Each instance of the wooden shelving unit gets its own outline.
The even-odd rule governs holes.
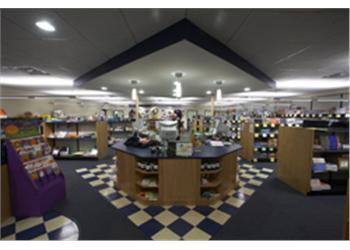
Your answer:
[[[276,156],[277,150],[278,129],[279,125],[269,122],[262,121],[261,119],[256,119],[254,123],[244,123],[242,127],[241,138],[241,145],[243,146],[243,150],[241,152],[241,157],[249,161],[256,162],[276,162],[277,158]]]
[[[340,156],[345,155],[348,157],[348,151],[344,152],[344,150],[314,150],[314,144],[317,140],[318,133],[318,129],[308,128],[280,127],[279,130],[278,156],[277,173],[278,178],[294,189],[304,194],[323,194],[344,193],[348,176],[348,170],[338,170],[338,172],[324,172],[315,174],[312,170],[313,162],[312,158],[318,156],[324,157],[329,162],[336,163],[336,159]],[[326,182],[332,186],[332,190],[316,191],[311,190],[310,182],[313,177],[316,178],[326,178]],[[331,177],[335,175],[345,175],[345,185],[338,185]],[[328,134],[324,130],[322,133]]]
[[[115,185],[132,197],[146,205],[207,205],[225,197],[229,191],[236,187],[237,165],[237,153],[233,152],[216,159],[210,159],[211,162],[219,162],[219,169],[213,170],[202,171],[201,168],[202,161],[206,161],[205,159],[177,158],[140,158],[121,151],[117,149],[118,167],[118,179]],[[139,168],[138,162],[151,162],[158,165],[158,171],[146,171]],[[148,200],[142,195],[142,192],[157,192],[158,196],[158,200]],[[143,185],[142,180],[146,178],[156,178],[157,187]],[[201,197],[202,191],[213,190],[217,195],[211,198]],[[201,182],[202,175],[208,177],[208,185],[203,185]]]
[[[148,205],[154,205],[158,204],[159,198],[159,171],[148,171],[141,169],[137,166],[136,165],[135,172],[135,177],[136,185],[135,189],[136,197],[138,198],[144,203]],[[157,194],[158,198],[157,200],[147,199],[139,194],[143,192],[146,193],[150,192],[155,193]],[[156,184],[155,186],[143,185],[141,181],[145,179],[151,179],[155,180]],[[138,162],[143,162],[152,163],[158,165],[158,160],[154,159],[148,160],[137,159]]]
[[[103,159],[107,155],[108,147],[108,134],[107,123],[103,121],[88,121],[70,122],[60,121],[58,122],[55,121],[51,122],[43,122],[43,135],[46,141],[47,141],[51,148],[64,147],[69,147],[73,153],[69,154],[70,155],[55,156],[56,159],[99,159]],[[98,152],[96,156],[88,155],[74,155],[75,152],[85,151],[95,146]],[[55,137],[55,133],[60,132],[60,131],[74,133],[74,137]],[[81,134],[84,132],[89,132],[93,133],[93,136],[87,136],[82,137]]]
[[[123,137],[127,136],[132,133],[132,121],[127,120],[123,121],[116,121],[112,120],[107,122],[108,124],[108,128],[109,136],[114,136]],[[117,129],[118,127],[118,131]]]

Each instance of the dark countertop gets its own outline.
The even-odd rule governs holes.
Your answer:
[[[113,145],[112,148],[135,156],[141,158],[151,158],[155,159],[160,158],[182,158],[186,159],[201,158],[207,159],[210,158],[219,158],[223,156],[232,152],[239,151],[243,147],[239,144],[234,144],[229,146],[217,147],[207,146],[203,146],[194,149],[192,156],[186,157],[175,156],[169,157],[165,154],[151,154],[150,149],[148,148],[141,148],[129,146],[125,146],[123,142],[120,142]]]

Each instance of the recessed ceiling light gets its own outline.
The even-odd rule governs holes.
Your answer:
[[[101,90],[106,91],[108,90],[108,88],[104,86],[103,87],[102,85]]]
[[[207,91],[206,92],[207,95],[211,95],[212,93],[213,92],[209,90]]]
[[[247,87],[243,89],[245,90],[243,91],[247,92],[251,91],[251,88]]]
[[[42,21],[39,21],[35,23],[37,27],[38,27],[43,30],[49,32],[54,32],[56,30],[54,26],[49,22],[45,20],[40,20]]]
[[[144,90],[140,89],[139,92],[139,94],[144,94]]]

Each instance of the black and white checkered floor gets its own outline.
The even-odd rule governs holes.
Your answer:
[[[19,218],[11,217],[1,224],[1,240],[78,240],[79,236],[79,230],[77,225],[73,221],[59,213],[55,211],[51,211],[46,213],[42,217]]]
[[[156,240],[208,240],[212,238],[228,220],[236,214],[239,208],[245,204],[254,193],[273,172],[272,168],[256,166],[249,164],[241,164],[239,172],[240,181],[238,188],[233,190],[222,200],[208,206],[146,206],[131,198],[124,192],[115,188],[114,181],[116,178],[117,172],[114,165],[101,164],[94,167],[77,169],[76,172],[84,179],[122,214],[124,215],[147,236],[151,239]]]

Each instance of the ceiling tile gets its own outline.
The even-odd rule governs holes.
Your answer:
[[[123,9],[122,12],[124,14],[125,18],[129,25],[133,34],[135,36],[137,43],[153,35],[158,32],[179,21],[185,17],[185,9]]]
[[[37,37],[32,33],[28,31],[23,29],[8,19],[4,17],[2,17],[1,20],[1,37],[2,41],[17,40],[26,40],[37,39]]]
[[[58,16],[52,10],[40,9],[6,9],[2,11],[2,15],[18,25],[25,30],[34,34],[39,38],[43,40],[68,40],[77,38],[79,35],[67,24]],[[38,28],[35,23],[41,20],[46,20],[50,22],[56,28],[56,32],[46,32]]]
[[[94,45],[98,49],[104,53],[107,57],[112,57],[133,46],[135,43],[131,34],[125,22],[120,13],[119,9],[65,9],[56,11],[65,21],[71,25]]]
[[[250,12],[250,9],[189,9],[187,13],[187,18],[206,32],[213,36],[220,41],[226,44],[230,38],[238,29]]]
[[[250,40],[256,43],[263,41],[273,43],[277,41],[299,42],[304,41],[311,42],[319,42],[327,38],[333,29],[332,22],[332,14],[316,14],[294,13],[257,13],[253,12],[232,40],[240,39],[238,40]]]

